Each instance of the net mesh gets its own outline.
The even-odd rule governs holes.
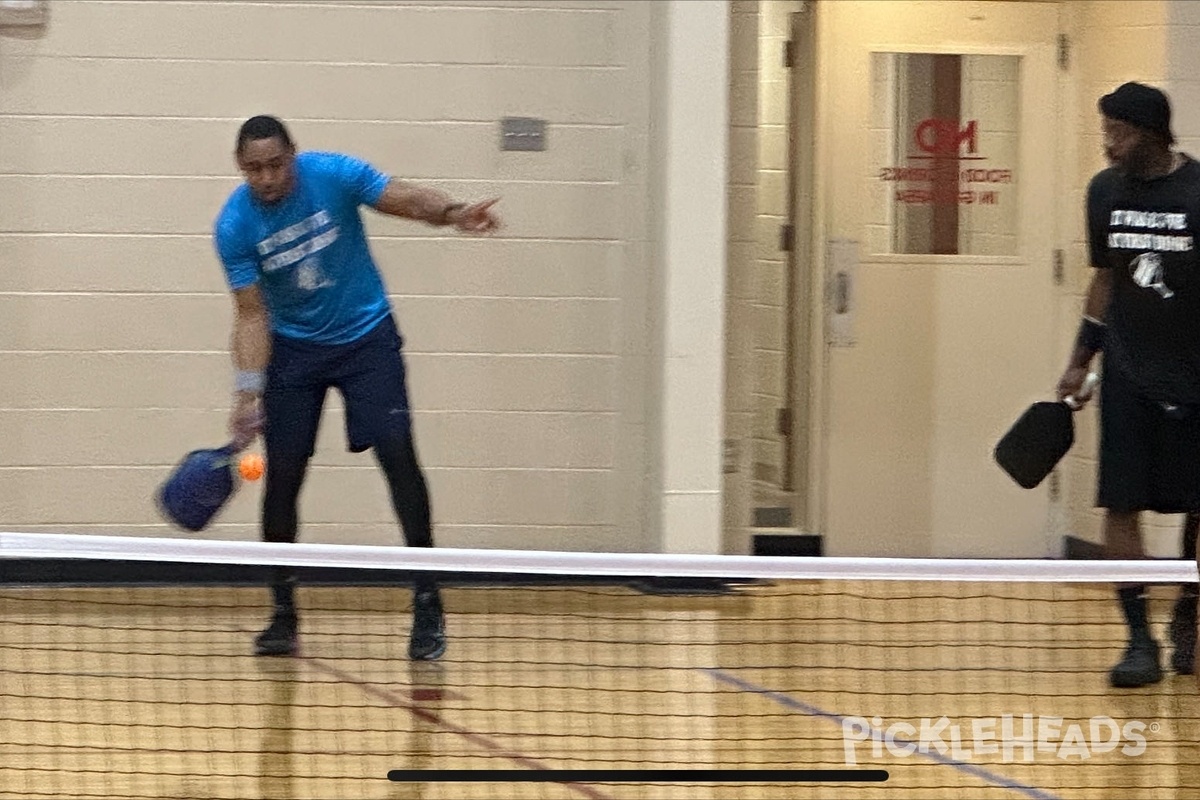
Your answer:
[[[1167,673],[1160,683],[1138,690],[1110,689],[1106,672],[1122,656],[1126,634],[1109,578],[1149,580],[1153,621],[1169,668],[1171,652],[1168,624],[1180,583],[1195,580],[1195,565],[1173,562],[1133,565],[1068,562],[886,562],[882,560],[585,556],[441,551],[415,555],[404,548],[261,546],[192,541],[178,561],[135,538],[81,548],[79,538],[0,534],[0,798],[665,798],[1065,798],[1200,797],[1200,702],[1194,678]],[[250,643],[271,615],[265,579],[285,549],[299,573],[300,651],[295,657],[255,657]],[[442,584],[450,648],[438,662],[408,659],[413,558]],[[803,777],[796,770],[887,770],[887,782]],[[394,770],[427,770],[402,782],[387,779]]]

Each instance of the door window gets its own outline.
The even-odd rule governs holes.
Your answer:
[[[918,53],[872,53],[872,159],[875,205],[868,227],[869,248],[876,254],[908,254],[1006,256],[1018,254],[1017,203],[1020,57],[1004,55],[965,55]]]

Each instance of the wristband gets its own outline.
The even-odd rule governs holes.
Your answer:
[[[263,373],[259,371],[253,371],[241,370],[236,373],[235,380],[235,391],[261,394],[264,386],[264,380]]]
[[[1077,337],[1077,345],[1085,348],[1094,353],[1103,350],[1106,328],[1105,324],[1085,315],[1081,321]]]

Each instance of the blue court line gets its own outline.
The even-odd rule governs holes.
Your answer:
[[[973,764],[948,757],[934,751],[922,752],[918,749],[913,754],[928,758],[942,765],[950,766],[998,787],[1012,790],[1034,800],[1063,800],[1059,796],[988,771]],[[785,707],[811,716],[830,720],[841,726],[846,718],[842,716],[805,703],[790,696],[749,682],[722,670],[714,668],[703,669],[717,680],[733,687],[768,698]],[[871,727],[872,739],[883,738],[884,732]],[[894,742],[902,745],[916,744],[894,736]]]

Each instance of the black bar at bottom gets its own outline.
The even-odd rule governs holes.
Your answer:
[[[630,769],[464,770],[445,769],[441,770],[390,770],[387,775],[388,780],[394,782],[427,782],[431,783],[488,782],[522,783],[527,782],[582,783],[632,782],[639,783],[711,782],[735,783],[740,782],[837,782],[885,782],[890,778],[887,770],[749,769],[700,769],[644,770]]]

